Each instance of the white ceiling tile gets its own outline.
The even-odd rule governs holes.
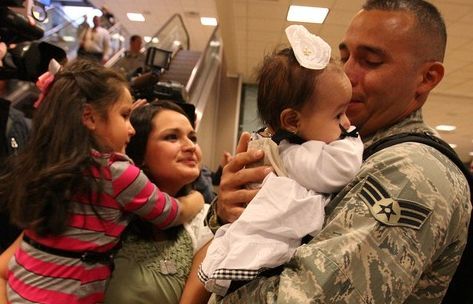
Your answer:
[[[278,31],[282,28],[285,23],[285,21],[284,20],[271,18],[272,19],[266,18],[248,18],[248,28],[251,28],[252,31]]]
[[[446,1],[439,1],[437,5],[438,10],[439,9],[443,16],[445,20],[451,22],[455,22],[464,17],[468,14],[471,13],[472,7],[470,2],[470,5],[461,4],[457,4],[452,2]]]
[[[324,23],[324,24],[333,25],[331,24],[338,25],[342,25],[346,27],[348,26],[351,20],[354,15],[352,11],[340,10],[331,10],[328,15]]]
[[[248,18],[265,18],[269,16],[275,18],[286,19],[287,14],[288,10],[288,5],[284,3],[268,1],[250,1],[248,4]]]
[[[248,13],[247,10],[248,6],[246,2],[243,2],[237,1],[233,3],[234,16],[239,17],[247,17]]]

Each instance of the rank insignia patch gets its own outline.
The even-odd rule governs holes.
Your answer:
[[[376,179],[369,175],[364,182],[363,186],[358,195],[359,195],[369,208],[371,213],[376,220],[386,225],[393,226],[402,226],[416,229],[420,229],[433,210],[412,201],[393,198]]]

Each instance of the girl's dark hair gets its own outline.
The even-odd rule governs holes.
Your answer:
[[[142,169],[149,179],[154,182],[154,178],[147,168],[143,165],[148,139],[150,134],[153,129],[153,125],[152,121],[162,110],[171,110],[179,113],[187,117],[192,126],[193,125],[192,121],[183,109],[179,105],[172,101],[164,100],[159,100],[134,110],[131,115],[130,120],[135,130],[135,134],[131,139],[126,149],[126,154],[134,161],[135,165]],[[137,237],[145,239],[152,239],[154,234],[154,226],[150,223],[139,218],[136,218],[128,225],[126,234],[130,233]],[[188,194],[192,188],[192,185],[187,185],[175,196],[180,196]],[[168,234],[174,234],[178,231],[174,229],[170,229]]]
[[[9,210],[12,222],[23,229],[30,229],[41,235],[57,235],[65,231],[69,217],[71,200],[76,193],[84,193],[91,197],[92,189],[96,191],[101,189],[100,183],[86,176],[93,166],[99,166],[91,156],[91,149],[102,150],[89,131],[82,123],[84,105],[89,104],[105,119],[107,119],[107,109],[116,102],[126,89],[127,83],[119,74],[96,63],[79,60],[67,65],[55,75],[55,79],[49,88],[43,101],[34,115],[32,130],[27,147],[8,160],[7,169],[0,177],[0,198],[6,205]]]
[[[315,70],[302,67],[298,62],[291,48],[286,48],[278,52],[264,58],[262,65],[257,75],[258,87],[257,103],[259,116],[264,124],[271,127],[275,132],[281,128],[280,119],[280,115],[283,110],[287,108],[300,109],[313,94],[315,87],[315,82],[317,75],[321,74],[323,70]]]

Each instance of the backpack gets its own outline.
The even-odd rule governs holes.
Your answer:
[[[381,150],[390,146],[405,142],[418,142],[433,147],[446,156],[460,169],[467,179],[470,190],[470,201],[473,205],[473,177],[469,170],[463,163],[453,149],[444,141],[428,133],[402,133],[390,136],[376,142],[365,150],[363,156],[363,161],[373,154]],[[457,269],[451,281],[446,294],[442,301],[442,304],[464,303],[473,303],[473,289],[471,286],[471,280],[473,276],[473,218],[470,218],[470,224],[468,230],[467,243],[459,264]]]
[[[6,117],[5,135],[1,137],[3,142],[2,145],[2,151],[0,169],[2,172],[4,169],[4,161],[7,156],[16,154],[19,149],[24,148],[27,142],[30,129],[30,126],[27,119],[22,112],[10,106],[8,110],[8,115],[5,115],[4,120]],[[0,229],[2,236],[0,239],[0,252],[3,252],[17,237],[20,234],[21,230],[11,224],[10,223],[8,214],[4,209],[2,202],[0,202]]]
[[[6,127],[6,143],[7,147],[8,155],[16,154],[19,149],[24,147],[27,143],[30,130],[30,127],[27,119],[22,112],[12,107],[10,109]]]

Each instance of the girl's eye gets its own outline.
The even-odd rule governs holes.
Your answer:
[[[125,119],[129,119],[131,115],[131,111],[127,111],[127,112],[122,113],[122,117]]]

